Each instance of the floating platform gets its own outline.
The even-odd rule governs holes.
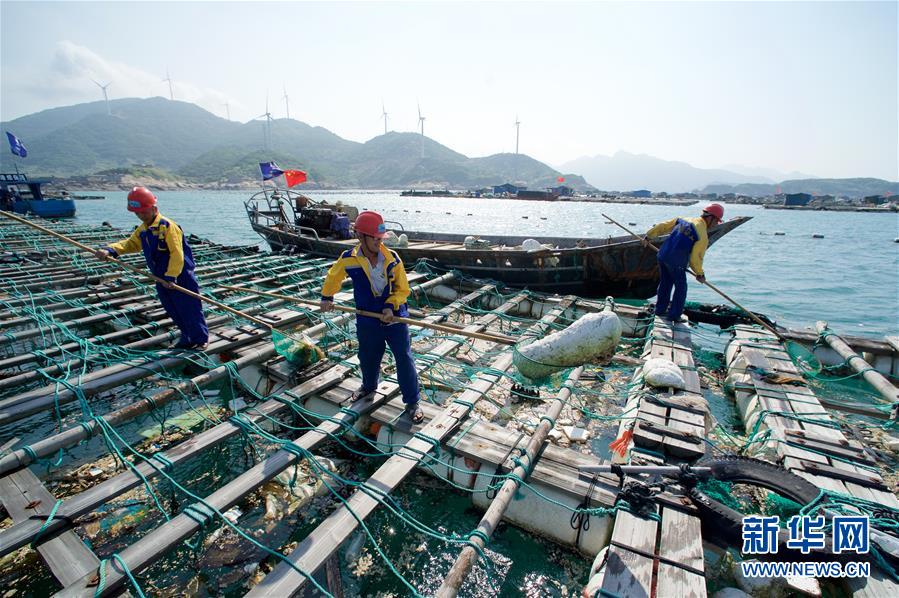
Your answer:
[[[143,587],[149,595],[174,591],[286,596],[316,590],[337,595],[366,577],[364,563],[383,563],[386,579],[423,594],[452,595],[447,558],[484,551],[470,578],[456,577],[456,588],[479,587],[507,593],[493,539],[500,519],[534,541],[560,547],[580,576],[576,583],[603,595],[706,596],[708,572],[700,515],[680,483],[670,483],[642,510],[621,490],[656,481],[648,476],[585,473],[585,469],[612,464],[691,465],[710,454],[715,427],[702,367],[694,356],[694,328],[654,318],[643,306],[611,305],[622,321],[623,336],[613,364],[583,364],[541,384],[521,379],[512,364],[513,343],[529,342],[608,306],[607,302],[502,289],[496,282],[409,271],[411,316],[458,330],[441,334],[412,328],[413,347],[424,399],[425,422],[414,424],[406,418],[389,355],[380,387],[367,398],[353,394],[360,386],[353,322],[347,315],[319,314],[317,307],[233,290],[236,284],[315,301],[330,262],[305,255],[270,254],[191,238],[202,292],[283,331],[301,331],[326,351],[329,359],[299,369],[276,354],[269,329],[213,309],[206,310],[211,340],[205,353],[170,351],[178,333],[157,301],[153,283],[1,219],[0,240],[7,262],[0,265],[0,504],[0,576],[11,589],[66,596],[113,595]],[[818,399],[808,384],[771,384],[771,373],[800,377],[776,338],[757,328],[737,324],[725,357],[739,412],[748,430],[771,432],[756,446],[762,454],[820,486],[896,509],[899,503],[883,474],[883,460],[864,442],[846,435],[829,413],[831,397]],[[409,506],[423,492],[464,497],[484,517],[474,529],[429,522]],[[642,362],[660,356],[677,364],[686,382],[684,390],[652,389],[643,380]],[[53,230],[95,245],[124,238],[124,230],[51,222]],[[880,578],[866,583],[834,584],[841,592],[867,596],[894,594],[897,585]],[[896,351],[889,342],[867,341],[858,350],[892,369]],[[385,530],[395,528],[437,550],[391,549]],[[633,434],[624,458],[608,453],[607,443],[627,431]],[[348,283],[335,300],[352,302]],[[476,340],[464,335],[475,331],[493,335]],[[391,528],[377,528],[380,518],[390,518]],[[32,550],[47,568],[33,567]]]

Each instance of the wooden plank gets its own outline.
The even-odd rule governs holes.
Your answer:
[[[193,517],[182,513],[154,530],[121,552],[120,556],[135,573],[157,560],[160,556],[196,531],[202,525]],[[212,507],[223,511],[300,459],[296,451],[281,449],[204,499]],[[400,391],[397,383],[383,382],[375,394],[353,403],[349,410],[340,412],[292,442],[302,450],[309,451],[321,442],[343,431],[345,425],[353,423],[359,415],[364,415]],[[429,451],[430,443],[420,438],[415,438],[393,457],[407,463],[414,463]],[[466,327],[467,332],[484,328],[527,297],[522,293],[511,299],[489,314],[481,317],[476,324]],[[467,412],[467,408],[459,404],[446,410],[439,421],[431,422],[435,429],[452,430],[452,422]],[[108,568],[107,584],[104,593],[111,594],[125,582],[124,573],[119,565],[111,564]],[[92,595],[89,576],[84,576],[63,590],[60,595]],[[499,375],[485,376],[467,392],[474,400],[492,384],[499,379]],[[457,309],[466,301],[470,301],[493,288],[490,284],[440,310]],[[462,340],[446,340],[440,346],[447,353],[462,344]],[[506,368],[511,365],[511,353],[495,361],[497,367],[505,358],[508,362]],[[427,359],[416,366],[420,369],[427,369],[433,361]],[[325,562],[321,559],[309,572],[315,572]],[[358,490],[354,497],[365,493]],[[442,317],[440,312],[432,317]],[[436,360],[442,355],[434,354]],[[390,470],[393,476],[397,470]]]
[[[702,543],[696,540],[701,537],[701,526],[699,518],[686,514],[675,509],[666,508],[662,509],[662,524],[659,554],[669,560],[699,571],[704,571],[704,560]]]
[[[60,517],[64,516],[73,519],[91,511],[113,498],[143,484],[141,477],[129,469],[65,501],[58,511],[59,516],[51,526],[51,532],[69,527],[67,521]],[[242,428],[226,421],[200,433],[162,453],[166,460],[175,465],[192,457],[202,451],[240,433]],[[0,554],[5,554],[31,541],[42,525],[40,521],[26,520],[0,532]],[[348,366],[338,365],[290,390],[300,395],[316,391],[334,384],[344,377],[349,370]],[[272,417],[289,409],[288,405],[276,399],[272,399],[256,407],[252,411]],[[148,480],[159,475],[157,468],[141,461],[135,468]],[[261,420],[263,415],[252,415],[247,418],[254,421]]]
[[[688,598],[705,598],[707,595],[705,577],[663,562],[659,564],[657,578],[656,596],[660,598],[665,597]]]
[[[687,411],[705,418],[708,413],[707,403],[702,395],[690,393],[680,393],[673,395],[649,395],[644,398],[644,402],[653,403],[669,407],[677,407],[679,411]]]
[[[513,445],[519,446],[527,442],[527,437],[517,432],[482,421],[475,421],[472,426],[467,423],[442,443],[457,455],[470,458],[494,466],[503,465],[501,472],[510,470],[513,466],[511,458],[518,455],[512,451]],[[601,459],[584,455],[573,449],[548,444],[528,477],[531,482],[544,485],[578,499],[583,498],[590,487],[590,477],[584,478],[579,472],[579,467],[600,465]],[[609,475],[601,478],[604,482],[597,484],[593,490],[592,500],[596,505],[611,506],[617,493],[617,476]],[[371,418],[386,425],[395,425],[401,423],[396,417],[402,413],[403,406],[399,400],[394,400],[372,413]],[[425,414],[425,422],[419,425],[404,426],[406,434],[420,431],[432,419],[440,413],[440,406],[423,403],[422,408]]]
[[[668,418],[669,422],[674,421],[698,428],[703,432],[705,429],[705,415],[692,411],[671,407],[669,409]]]
[[[636,551],[652,554],[656,554],[656,539],[659,525],[657,521],[638,517],[626,511],[620,511],[616,513],[612,537],[611,541],[618,546],[634,549]],[[658,507],[654,508],[658,513]]]
[[[27,467],[0,478],[0,499],[15,523],[19,523],[37,515],[48,516],[57,500]],[[99,561],[94,554],[73,531],[68,531],[37,545],[37,551],[58,581],[64,586],[72,583],[99,566]]]
[[[119,552],[119,556],[127,563],[130,570],[135,573],[141,570],[164,553],[197,531],[202,526],[195,517],[183,512],[144,536],[137,542]],[[228,509],[252,491],[273,478],[289,466],[300,460],[293,452],[281,449],[242,474],[234,480],[204,499],[210,505],[222,512]],[[323,441],[341,432],[344,424],[352,422],[355,418],[347,413],[341,412],[295,440],[293,444],[303,450],[310,451]],[[398,386],[383,382],[374,395],[353,404],[353,411],[364,414],[386,399],[389,393],[399,393]],[[96,588],[91,585],[93,574],[87,574],[65,587],[57,596],[93,596]],[[109,563],[107,567],[107,584],[104,589],[103,595],[113,595],[127,579],[119,563]],[[319,568],[314,567],[308,572],[312,573]]]
[[[603,592],[616,596],[632,598],[648,598],[652,595],[653,560],[616,546],[611,546],[609,549],[602,589]]]
[[[310,533],[287,557],[290,563],[301,571],[316,570],[327,557],[344,541],[348,538],[362,520],[381,504],[379,499],[364,491],[357,489],[345,503]],[[365,483],[366,487],[376,491],[375,496],[390,493],[402,482],[434,447],[428,439],[438,443],[445,439],[469,414],[472,408],[460,402],[448,406],[381,466]],[[306,583],[306,578],[295,569],[282,562],[257,585],[246,596],[290,595]],[[474,380],[456,400],[468,402],[476,402],[501,379],[501,374],[512,366],[512,355],[508,351],[495,359],[488,370],[477,375]],[[559,317],[575,299],[571,299],[561,303],[538,322],[529,327],[529,331],[539,330]]]
[[[876,567],[871,567],[871,576],[859,578],[846,578],[845,583],[854,598],[884,598],[899,595],[899,585],[893,579]]]
[[[799,447],[825,453],[836,457],[872,466],[878,465],[872,460],[862,451],[836,447],[832,444],[819,443],[809,439],[794,437],[788,437],[786,442]]]
[[[858,485],[883,490],[888,490],[880,477],[872,472],[858,472],[819,463],[809,462],[803,462],[801,466],[803,470],[808,471],[819,476],[829,477],[846,482],[851,482]]]

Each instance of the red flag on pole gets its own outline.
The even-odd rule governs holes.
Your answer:
[[[557,179],[559,183],[563,183],[565,181],[565,177],[563,176],[561,176]]]
[[[307,176],[304,171],[294,170],[285,170],[283,173],[286,183],[288,187],[292,187],[307,180]]]

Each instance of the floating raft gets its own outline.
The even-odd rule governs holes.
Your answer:
[[[634,431],[628,457],[615,462],[634,464],[691,464],[707,454],[711,420],[694,359],[690,327],[653,318],[641,307],[615,305],[625,335],[618,349],[628,366],[584,364],[539,385],[518,377],[512,365],[513,347],[462,335],[477,331],[523,343],[562,328],[584,314],[604,310],[605,302],[504,290],[495,283],[409,270],[411,316],[460,331],[436,335],[413,328],[413,347],[424,399],[425,422],[414,424],[406,418],[389,356],[384,379],[373,396],[356,397],[360,383],[352,318],[226,288],[237,285],[316,300],[330,261],[302,255],[275,255],[191,239],[202,292],[285,331],[301,331],[326,351],[330,359],[298,370],[276,354],[269,330],[214,309],[206,311],[211,340],[205,353],[170,351],[178,333],[158,303],[153,284],[32,232],[26,227],[0,220],[3,263],[0,268],[0,460],[0,557],[14,588],[67,596],[116,595],[142,587],[149,594],[198,589],[197,568],[208,571],[207,592],[283,596],[317,590],[339,595],[356,577],[342,558],[362,539],[369,555],[393,567],[409,592],[432,593],[419,578],[430,563],[388,556],[372,520],[398,517],[411,539],[426,530],[441,551],[464,555],[473,546],[485,552],[467,583],[499,590],[503,582],[491,555],[498,519],[565,548],[584,573],[575,583],[595,582],[607,595],[706,596],[701,521],[676,483],[654,498],[651,518],[621,503],[621,485],[648,478],[584,473],[580,470],[611,463],[603,447],[624,429]],[[736,398],[749,430],[759,421],[786,439],[770,446],[772,458],[821,485],[897,507],[896,499],[876,474],[864,445],[819,422],[794,422],[781,414],[793,399],[805,408],[814,397],[809,388],[771,389],[745,365],[791,374],[777,341],[758,329],[738,326],[728,354],[729,367],[744,376]],[[475,529],[434,530],[401,508],[409,486],[419,489],[426,477],[444,490],[471,498],[471,505],[488,512]],[[687,383],[683,391],[651,389],[643,383],[641,360],[663,356],[677,363]],[[125,231],[51,222],[52,229],[94,245],[124,238]],[[32,546],[46,565],[36,584],[24,573]],[[882,579],[856,591],[896,589]],[[358,472],[346,473],[328,459],[354,463]],[[347,284],[335,300],[349,304],[353,296]],[[141,256],[126,256],[128,262],[141,265]]]
[[[611,544],[589,585],[605,595],[626,596],[663,596],[704,597],[706,592],[701,523],[690,501],[663,503],[652,510],[657,520],[622,512],[616,516]],[[625,413],[636,413],[635,421],[621,421],[620,433],[633,429],[633,443],[627,462],[632,465],[690,464],[705,454],[706,446],[703,440],[707,435],[708,406],[701,392],[700,381],[693,361],[691,335],[685,324],[673,324],[656,316],[642,358],[664,358],[674,362],[680,369],[686,383],[685,389],[660,392],[643,383],[642,367],[636,370]],[[625,483],[641,481],[635,476],[626,478]]]

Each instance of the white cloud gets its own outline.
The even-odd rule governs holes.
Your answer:
[[[169,87],[163,75],[148,72],[124,63],[106,59],[89,48],[65,40],[57,43],[54,55],[47,69],[38,77],[22,82],[21,91],[33,98],[33,104],[50,102],[46,107],[53,107],[65,102],[78,103],[102,98],[102,93],[92,80],[104,85],[110,83],[108,90],[110,99],[134,97],[169,97]],[[174,99],[196,104],[215,114],[225,116],[225,102],[229,104],[232,114],[243,112],[244,108],[239,101],[225,93],[216,89],[198,86],[178,79],[176,73],[171,73]]]

